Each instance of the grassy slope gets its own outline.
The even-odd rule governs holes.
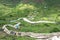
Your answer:
[[[4,24],[7,24],[10,23],[9,21],[11,20],[14,20],[21,17],[36,16],[34,17],[35,19],[33,21],[37,21],[37,20],[50,20],[50,21],[56,21],[59,22],[60,20],[59,18],[60,18],[60,6],[59,5],[60,5],[60,0],[50,0],[50,1],[46,0],[42,2],[42,1],[38,4],[38,1],[36,2],[35,1],[32,2],[32,1],[28,3],[28,0],[27,3],[24,3],[23,1],[19,0],[18,1],[6,0],[4,1],[4,0],[0,0],[0,25],[2,27]],[[40,33],[40,32],[49,33],[49,32],[57,32],[57,31],[60,31],[60,25],[59,24],[30,24],[21,20],[19,22],[22,22],[22,24],[21,24],[21,29],[18,30],[18,31],[25,31],[25,32],[29,32],[30,31],[30,32],[39,32]],[[29,37],[18,37],[16,38],[14,37],[12,38],[11,36],[8,36],[6,38],[4,38],[6,36],[2,37],[0,39],[2,39],[2,40],[7,40],[7,38],[9,38],[9,40],[13,40],[13,38],[15,38],[15,40],[28,40],[29,39],[29,40],[34,40],[34,38],[29,38]],[[21,7],[25,7],[24,5],[28,5],[28,7],[30,6],[33,6],[35,8],[31,9],[32,7],[31,8],[27,8],[22,10],[22,9],[20,9]],[[11,23],[11,24],[14,24],[14,23]],[[27,6],[26,6],[27,7]],[[35,9],[36,8],[36,9]],[[10,29],[10,28],[9,29]]]

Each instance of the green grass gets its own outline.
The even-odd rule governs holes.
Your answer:
[[[28,37],[20,37],[14,36],[6,35],[2,37],[0,37],[0,40],[36,40],[34,38]]]
[[[27,1],[25,2],[21,0],[11,1],[13,0],[0,0],[0,27],[1,27],[5,24],[17,24],[15,23],[11,22],[13,23],[9,22],[11,20],[15,20],[21,17],[27,17],[28,19],[28,16],[32,16],[35,18],[31,21],[44,20],[55,21],[59,23],[53,24],[30,24],[26,22],[25,22],[22,20],[17,21],[23,23],[21,24],[21,28],[18,28],[20,29],[15,31],[29,32],[34,32],[38,33],[36,32],[41,33],[45,33],[56,32],[60,32],[60,24],[59,26],[60,20],[60,5],[59,7],[60,3],[60,0],[47,0],[39,2],[32,0]],[[13,40],[13,38],[16,40],[36,40],[34,38],[26,37],[13,37],[12,39],[12,36],[7,36],[6,38],[2,37],[2,39],[1,39],[1,35],[0,38],[1,40],[9,40],[7,39],[12,40]],[[15,30],[15,29],[8,27],[10,30]]]

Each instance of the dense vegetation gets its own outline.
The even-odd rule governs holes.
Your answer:
[[[40,20],[44,20],[55,21],[58,23],[54,24],[44,24],[46,23],[40,24],[30,24],[22,20],[17,21],[17,22],[21,22],[22,24],[21,23],[21,28],[18,30],[16,31],[28,32],[32,32],[45,33],[59,32],[60,32],[60,24],[59,26],[60,22],[60,0],[0,0],[0,28],[5,24],[17,24],[13,22],[9,22],[12,20],[15,20],[21,17],[25,17],[29,18],[29,20],[35,21]],[[6,37],[4,36],[1,37],[0,35],[0,39],[3,40],[9,40],[7,39],[12,40],[34,40],[34,38],[25,37],[21,37],[7,36]],[[33,20],[30,18],[29,17],[31,16],[35,18]],[[12,30],[10,27],[8,28]],[[2,33],[2,35],[3,35],[3,34]]]

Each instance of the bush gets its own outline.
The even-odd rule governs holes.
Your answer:
[[[57,28],[53,28],[50,32],[50,33],[55,32],[59,32],[60,30]]]

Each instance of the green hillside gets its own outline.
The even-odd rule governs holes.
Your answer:
[[[56,32],[60,32],[60,0],[0,0],[0,30],[4,24],[12,24],[12,25],[17,23],[13,22],[9,22],[12,20],[18,20],[16,19],[25,17],[32,21],[46,20],[47,21],[54,21],[58,23],[53,24],[49,23],[45,23],[33,24],[28,23],[22,20],[17,21],[17,22],[21,22],[22,24],[21,23],[21,28],[20,28],[17,30],[13,29],[9,27],[8,28],[12,30],[25,32],[29,32],[42,33],[49,33]],[[36,40],[33,38],[27,37],[23,37],[9,36],[11,35],[5,36],[8,34],[4,34],[2,33],[0,37],[0,40]],[[35,18],[33,19],[29,18],[31,17]]]

